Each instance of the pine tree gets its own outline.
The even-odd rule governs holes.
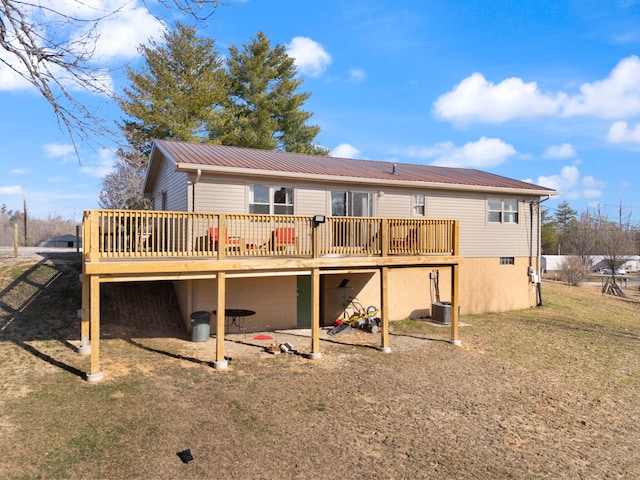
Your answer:
[[[305,124],[313,115],[301,108],[309,97],[310,93],[297,93],[303,79],[296,78],[296,70],[293,58],[288,56],[284,47],[278,44],[272,49],[269,40],[263,32],[259,32],[249,45],[243,45],[242,51],[235,46],[230,46],[226,79],[226,100],[221,115],[210,124],[210,138],[223,144],[271,150],[275,149],[296,152],[326,154],[326,150],[313,141],[320,131],[319,127]]]
[[[152,41],[149,46],[143,46],[139,49],[145,63],[138,72],[129,67],[126,72],[131,85],[124,89],[124,96],[119,99],[119,104],[127,117],[120,126],[135,148],[148,155],[153,139],[157,138],[187,141],[207,141],[209,137],[207,127],[217,113],[224,98],[224,79],[223,62],[211,39],[198,37],[196,27],[177,23],[175,29],[165,33],[163,45]]]
[[[558,245],[558,254],[563,253],[566,240],[572,226],[576,221],[576,216],[578,212],[570,207],[569,203],[566,200],[557,205],[557,209],[555,215],[556,233]]]

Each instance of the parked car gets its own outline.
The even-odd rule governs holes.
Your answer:
[[[612,271],[610,268],[606,267],[602,267],[598,269],[595,271],[603,275],[611,275]],[[627,273],[625,269],[621,267],[617,267],[619,268],[616,268],[614,274],[617,275],[626,275]]]

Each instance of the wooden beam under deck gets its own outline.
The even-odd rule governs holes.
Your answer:
[[[360,257],[278,258],[236,258],[232,260],[214,260],[175,258],[132,260],[106,260],[85,263],[85,273],[89,275],[100,275],[104,281],[109,281],[109,277],[123,279],[114,281],[138,281],[164,279],[169,280],[211,278],[212,273],[223,271],[228,273],[235,272],[267,272],[321,269],[360,268],[440,266],[448,266],[460,264],[463,258],[459,256],[446,256],[412,255],[414,256]]]

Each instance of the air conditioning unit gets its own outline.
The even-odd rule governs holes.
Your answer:
[[[431,317],[434,322],[440,323],[446,325],[451,325],[451,302],[433,302],[431,308]]]

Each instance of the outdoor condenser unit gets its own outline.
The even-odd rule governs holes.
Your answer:
[[[451,302],[436,302],[432,304],[431,313],[431,317],[434,322],[436,322],[447,325],[451,324]]]

